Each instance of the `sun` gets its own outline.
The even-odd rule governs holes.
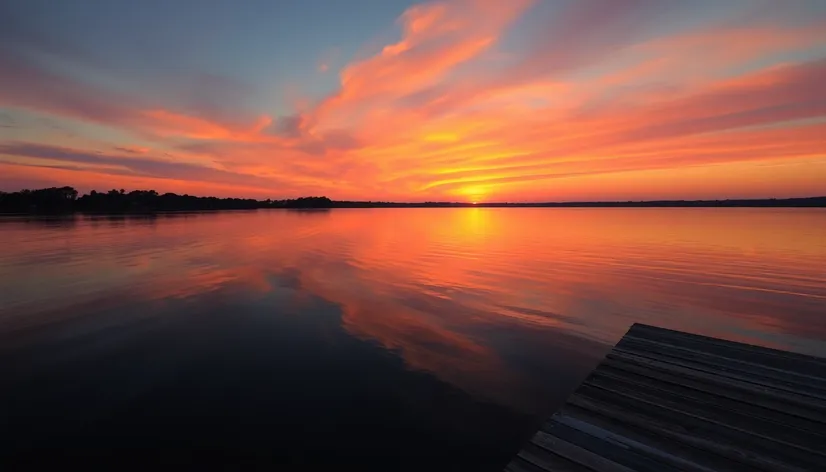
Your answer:
[[[469,186],[461,189],[459,193],[465,197],[471,204],[476,205],[484,201],[487,194],[487,189],[485,186],[477,185],[475,186]]]

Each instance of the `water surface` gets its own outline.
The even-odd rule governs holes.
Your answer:
[[[159,459],[205,465],[351,463],[373,470],[413,468],[497,470],[635,321],[823,356],[826,350],[826,212],[819,209],[464,209],[339,209],[328,211],[265,211],[162,215],[147,217],[0,218],[0,455],[3,459],[92,458],[118,466]]]

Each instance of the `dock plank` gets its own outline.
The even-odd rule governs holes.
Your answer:
[[[680,425],[683,431],[705,439],[736,447],[743,451],[755,450],[773,457],[803,466],[808,466],[819,462],[812,452],[803,447],[797,447],[767,435],[765,430],[749,430],[750,423],[745,422],[743,418],[737,418],[732,415],[716,419],[699,411],[681,407],[676,403],[646,396],[642,393],[632,393],[615,389],[605,389],[586,386],[577,393],[587,400],[596,400],[605,404],[610,402],[625,406],[627,410],[645,410],[645,415],[641,418],[655,418],[662,422],[668,421]]]
[[[515,472],[545,471],[642,472],[699,472],[753,470],[773,472],[800,472],[826,469],[826,360],[814,357],[639,324],[635,324],[569,398],[563,408],[548,420],[505,469]]]
[[[822,366],[819,362],[803,362],[796,358],[779,357],[773,354],[769,355],[757,355],[742,348],[735,348],[718,344],[708,344],[695,340],[683,341],[676,343],[670,342],[665,339],[651,339],[634,335],[628,335],[623,338],[622,342],[631,342],[654,343],[658,345],[693,352],[705,356],[714,356],[718,358],[728,359],[739,364],[747,364],[755,367],[769,369],[792,376],[796,375],[812,379],[826,380],[826,366]]]
[[[532,438],[532,443],[538,446],[586,467],[597,472],[634,472],[634,469],[629,468],[603,456],[579,444],[575,444],[556,436],[540,431]],[[604,449],[601,453],[605,453]]]
[[[690,444],[712,450],[738,460],[742,459],[755,462],[762,462],[794,465],[801,470],[809,470],[813,462],[797,451],[788,452],[779,444],[758,435],[747,434],[742,429],[729,427],[721,423],[710,421],[657,404],[613,392],[587,387],[578,390],[570,400],[573,404],[589,409],[597,408],[605,414],[631,422],[640,426],[650,428],[669,437],[675,438]]]
[[[514,465],[514,463],[523,470],[561,472],[590,472],[592,470],[567,458],[535,445],[531,443],[521,450],[515,459],[510,465]]]
[[[607,441],[611,441],[623,444],[630,448],[644,451],[659,458],[664,462],[672,464],[688,472],[742,472],[742,463],[728,459],[723,456],[697,448],[634,425],[617,421],[609,417],[595,413],[568,403],[554,419],[567,424],[572,420],[584,422],[594,428],[599,428],[603,430]]]
[[[702,352],[697,350],[673,346],[660,342],[632,337],[627,337],[617,344],[617,349],[642,355],[652,355],[696,365],[699,368],[707,369],[711,368],[740,376],[747,376],[754,382],[769,385],[780,384],[786,389],[806,394],[820,398],[826,398],[826,380],[819,377],[789,372],[785,372],[773,367],[766,367],[753,363]]]
[[[813,411],[817,413],[826,413],[826,402],[812,397],[774,386],[753,382],[752,379],[729,375],[724,372],[716,372],[712,369],[698,369],[691,366],[666,360],[643,356],[614,349],[608,355],[609,359],[618,359],[672,372],[692,378],[701,378],[733,388],[737,388],[757,393],[764,392],[804,408],[808,411]]]
[[[826,359],[793,352],[734,342],[700,335],[641,324],[635,324],[629,332],[628,336],[642,337],[650,339],[666,340],[674,346],[701,346],[706,352],[727,352],[732,358],[743,359],[753,359],[763,365],[772,365],[776,362],[783,362],[789,370],[805,372],[819,372],[821,377],[826,377]]]
[[[590,378],[584,384],[615,394],[645,402],[650,405],[660,405],[672,412],[683,414],[728,428],[739,429],[748,434],[754,435],[792,447],[798,447],[814,454],[823,454],[819,451],[826,443],[826,438],[819,434],[797,429],[781,423],[768,420],[706,401],[697,401],[689,397],[668,390],[652,388],[642,388],[638,385],[619,379],[601,375]]]
[[[792,413],[779,409],[773,408],[775,404],[763,401],[760,395],[752,395],[748,397],[731,395],[723,389],[709,391],[709,386],[695,384],[683,378],[679,378],[668,380],[656,377],[650,377],[631,371],[626,371],[611,365],[602,365],[599,371],[593,373],[593,379],[597,381],[602,378],[611,379],[644,391],[661,392],[665,394],[674,394],[688,401],[706,404],[712,409],[721,408],[744,415],[775,423],[781,427],[802,431],[806,434],[812,433],[819,437],[822,444],[826,444],[826,426],[822,422],[814,421],[804,416],[806,410],[798,410]]]
[[[692,376],[682,372],[677,372],[661,369],[654,365],[639,364],[627,359],[619,359],[608,356],[600,366],[603,372],[614,370],[624,371],[672,385],[687,388],[706,393],[720,399],[728,399],[765,408],[785,414],[810,423],[810,427],[817,431],[826,429],[826,414],[821,414],[810,407],[800,406],[790,401],[788,396],[765,388],[761,389],[748,384],[742,385],[718,382],[712,376]]]
[[[664,350],[660,353],[630,349],[625,346],[615,347],[612,353],[627,354],[648,358],[691,369],[722,376],[728,379],[744,381],[763,387],[768,387],[800,396],[810,397],[826,407],[826,393],[807,386],[785,380],[763,375],[753,372],[744,372],[721,363],[717,365],[710,362],[701,362],[674,355],[671,351]]]

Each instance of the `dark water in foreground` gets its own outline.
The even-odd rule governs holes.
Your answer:
[[[0,462],[62,460],[105,462],[114,469],[149,461],[195,469],[230,463],[233,470],[273,464],[357,464],[363,469],[499,470],[545,416],[551,413],[634,321],[826,356],[826,212],[821,210],[767,209],[479,209],[358,209],[323,212],[260,211],[129,218],[81,217],[66,219],[0,218]]]

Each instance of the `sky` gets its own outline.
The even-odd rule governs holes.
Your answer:
[[[70,185],[80,190],[153,189],[163,192],[279,199],[312,195],[351,200],[503,202],[787,197],[826,195],[826,0],[450,0],[419,3],[399,0],[72,0],[3,0],[0,4],[0,190]]]

